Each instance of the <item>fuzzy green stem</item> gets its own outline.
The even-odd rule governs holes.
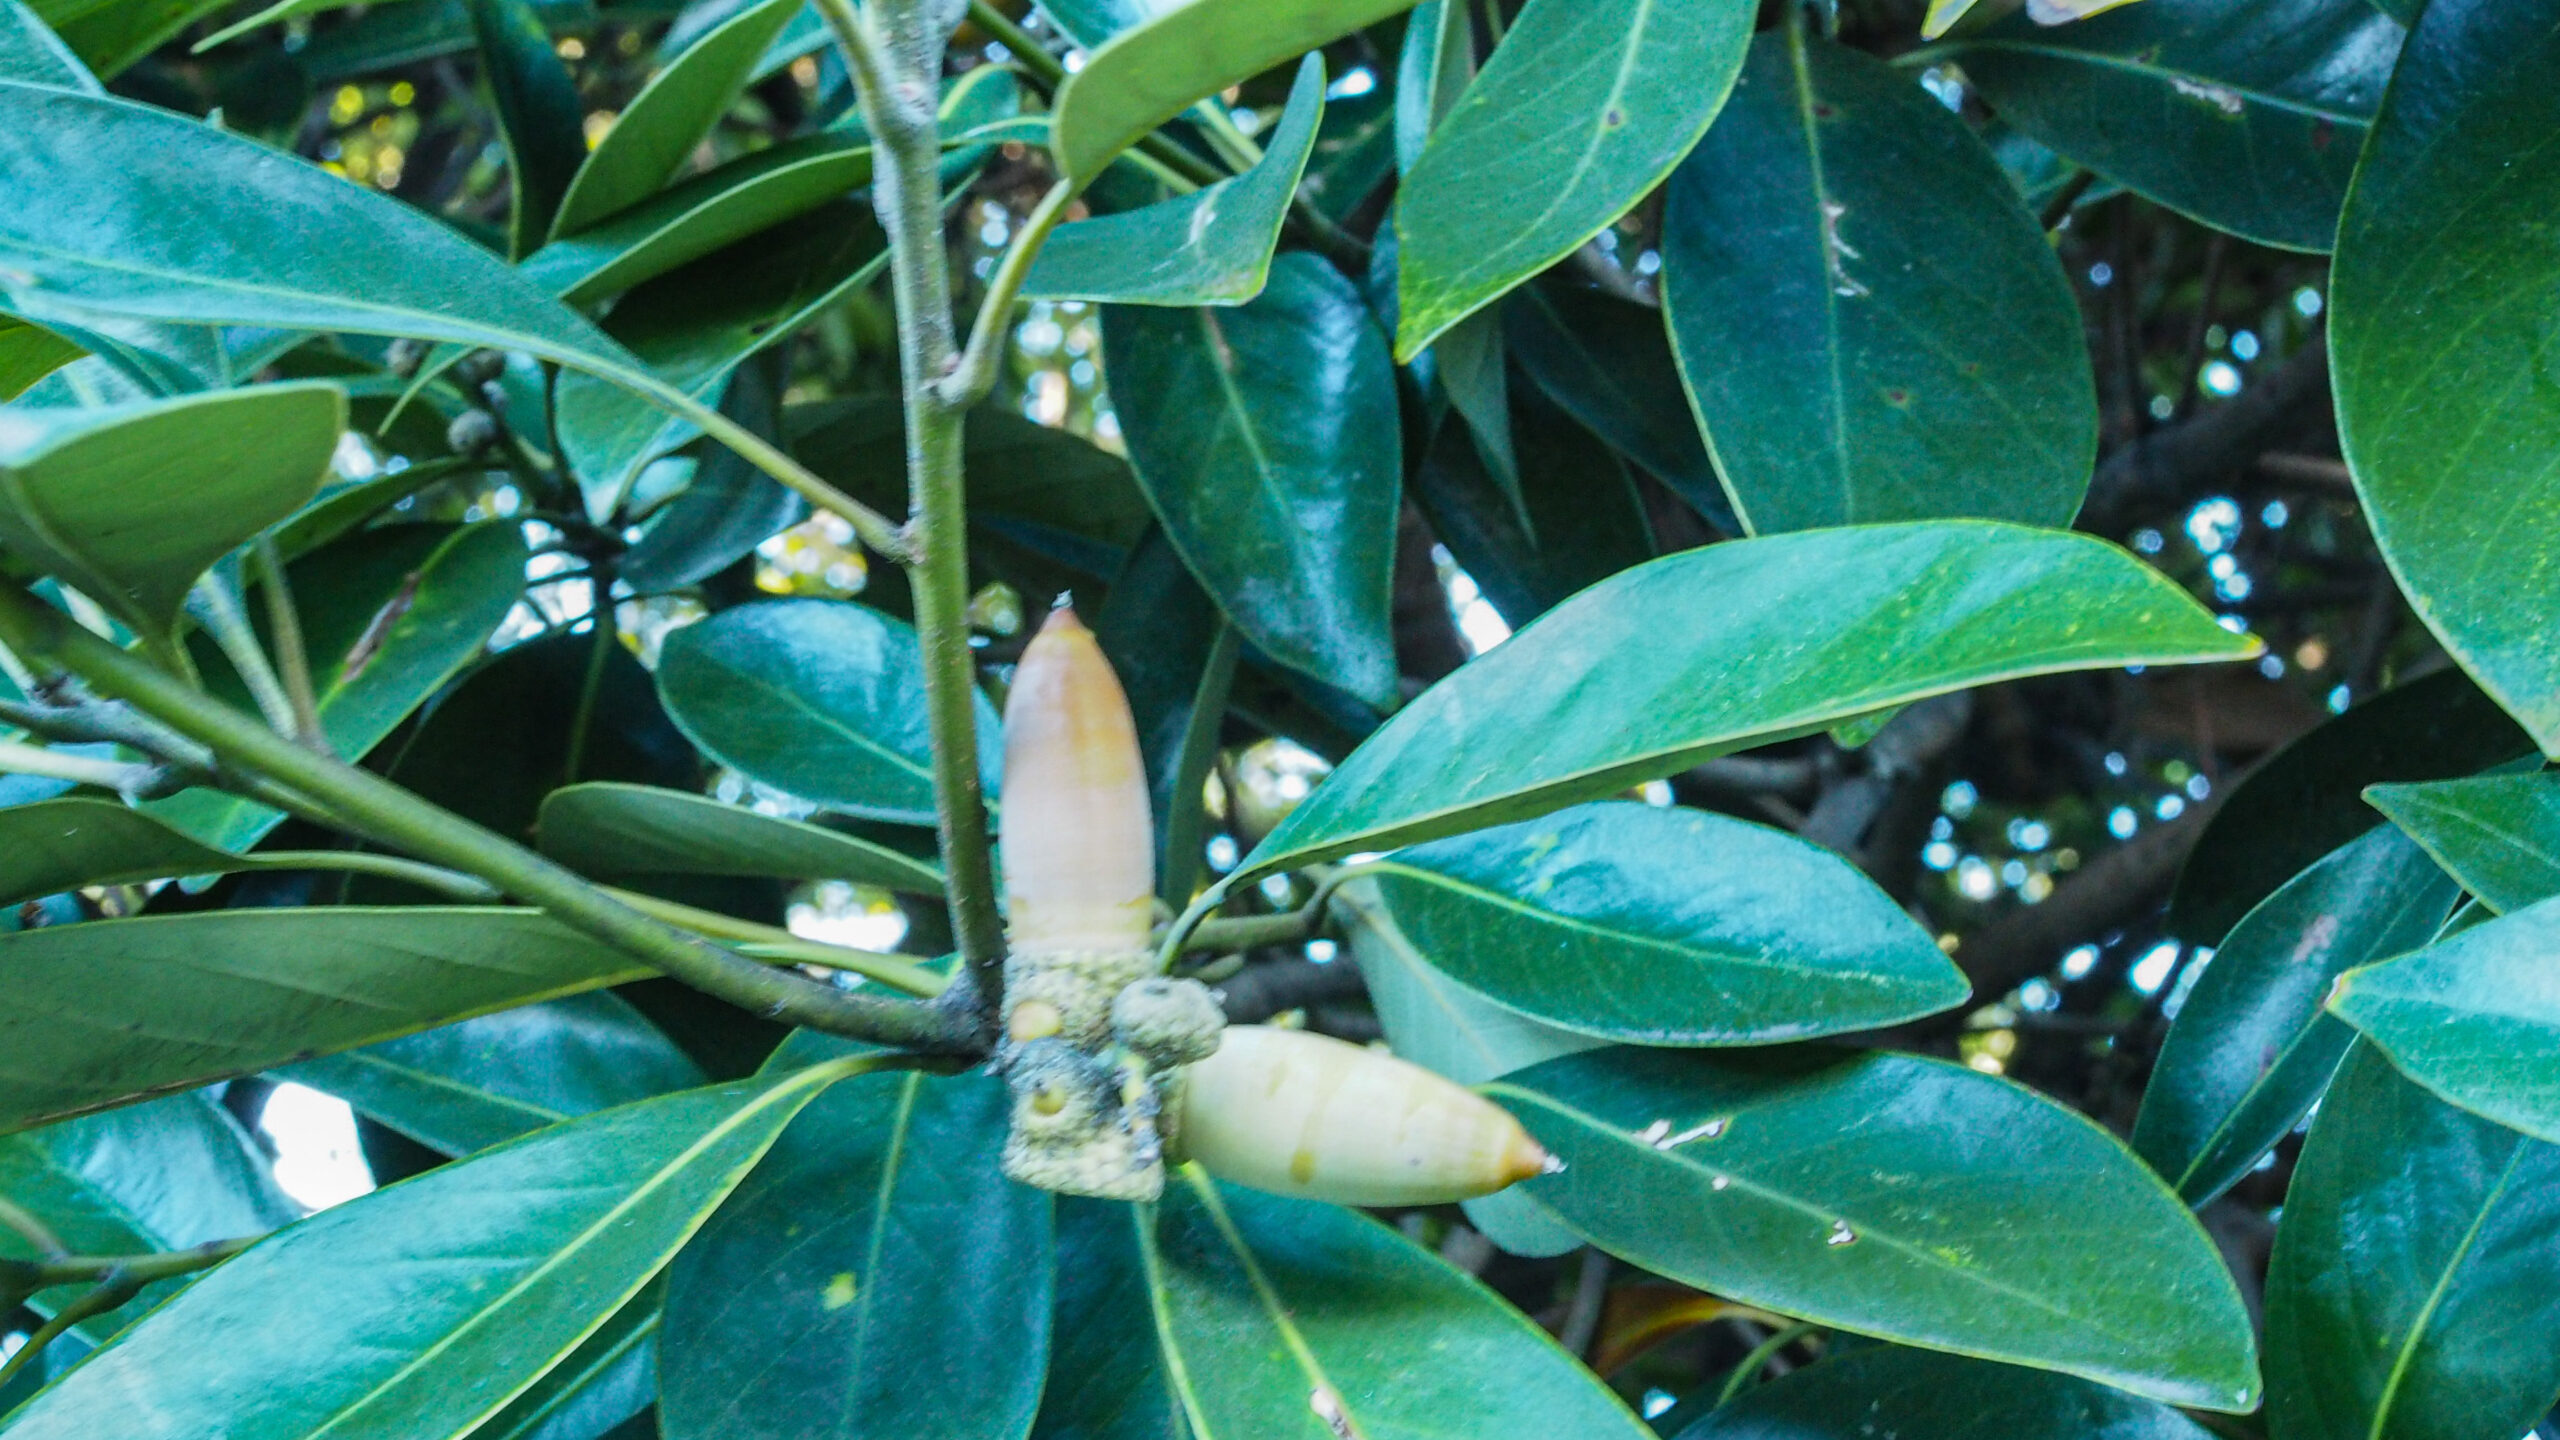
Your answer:
[[[307,644],[281,552],[272,534],[259,535],[252,549],[268,614],[278,674],[290,704],[296,736],[308,746],[325,753],[332,753],[321,723]]]
[[[136,765],[88,756],[63,754],[46,747],[0,739],[0,772],[32,775],[123,792],[138,789],[160,776],[155,767]]]
[[[232,666],[268,723],[281,734],[294,734],[297,725],[293,703],[247,618],[239,593],[224,570],[217,569],[200,576],[193,587],[191,609]]]
[[[0,584],[0,639],[30,660],[61,667],[212,752],[222,762],[275,782],[413,856],[479,876],[509,895],[541,908],[562,924],[615,947],[692,986],[769,1017],[887,1045],[936,1050],[969,1049],[977,1036],[946,1012],[907,1001],[850,993],[760,963],[634,910],[563,867],[378,776],[306,749],[93,634],[15,584]]]
[[[992,388],[1011,330],[1012,312],[1040,247],[1063,219],[1078,190],[1072,182],[1063,179],[1054,183],[1029,215],[991,278],[958,368],[940,382],[939,391],[944,404],[955,410],[965,410],[985,398]]]

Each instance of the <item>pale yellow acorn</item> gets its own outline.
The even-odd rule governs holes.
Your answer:
[[[1268,1192],[1363,1207],[1446,1203],[1491,1193],[1552,1168],[1550,1157],[1510,1114],[1465,1087],[1383,1052],[1303,1031],[1242,1025],[1225,1028],[1218,1052],[1186,1070],[1177,1133],[1183,1152],[1215,1176]]]

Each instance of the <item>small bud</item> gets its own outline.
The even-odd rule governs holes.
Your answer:
[[[1273,1193],[1369,1207],[1438,1204],[1489,1194],[1547,1170],[1550,1157],[1509,1113],[1464,1087],[1392,1055],[1306,1032],[1259,1026],[1228,1026],[1216,1053],[1186,1071],[1177,1133],[1187,1155],[1217,1177]]]
[[[478,453],[497,441],[499,432],[494,417],[483,411],[474,409],[461,412],[449,424],[446,437],[449,448],[457,455],[470,456]]]
[[[1113,1037],[1159,1070],[1203,1061],[1216,1052],[1225,1023],[1223,1012],[1207,988],[1194,980],[1148,977],[1131,983],[1116,995],[1110,1012]]]
[[[1005,756],[1001,842],[1011,946],[1017,953],[1144,951],[1152,924],[1154,849],[1147,780],[1125,694],[1097,642],[1069,607],[1052,613],[1017,665],[1004,716]]]
[[[1015,1005],[1008,1019],[1007,1034],[1016,1044],[1056,1036],[1062,1028],[1063,1018],[1057,1006],[1047,1000],[1033,999]]]

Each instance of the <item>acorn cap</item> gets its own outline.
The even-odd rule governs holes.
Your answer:
[[[1092,634],[1069,605],[1053,611],[1018,661],[1004,713],[1005,767],[1000,838],[1011,944],[1017,952],[1145,949],[1153,922],[1154,844],[1147,778],[1125,693]]]

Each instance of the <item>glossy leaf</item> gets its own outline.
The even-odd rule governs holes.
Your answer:
[[[166,636],[196,579],[218,558],[307,502],[327,468],[345,422],[344,395],[324,383],[256,387],[144,405],[93,410],[11,411],[0,415],[0,545],[82,591],[136,631]]]
[[[773,1078],[689,1091],[591,1116],[322,1212],[216,1270],[17,1413],[6,1431],[13,1440],[89,1437],[110,1431],[135,1440],[182,1440],[220,1433],[232,1440],[395,1440],[461,1433],[498,1410],[615,1314],[677,1249],[763,1153],[795,1113],[843,1070],[824,1066]]]
[[[208,846],[148,814],[110,799],[66,798],[0,808],[0,906],[90,886],[223,872],[241,866],[240,857]]]
[[[339,755],[364,756],[456,676],[480,653],[522,596],[527,555],[522,526],[509,520],[466,526],[388,526],[355,533],[291,565],[289,575],[312,661],[321,727]],[[245,849],[275,826],[281,813],[258,803],[205,788],[152,803],[148,809],[201,839],[226,849]],[[216,669],[207,646],[199,646],[199,663],[217,676],[216,691],[246,704],[236,679]]]
[[[2403,1072],[2451,1102],[2524,1132],[2560,1142],[2560,977],[2550,960],[2560,945],[2560,900],[2554,898],[2468,928],[2414,953],[2349,972],[2337,981],[2327,1000],[2328,1008],[2370,1038]]]
[[[388,911],[345,907],[307,910],[254,908],[33,929],[0,936],[0,963],[11,979],[0,1004],[0,1129],[13,1130],[387,1039],[479,1014],[645,977],[647,969],[528,910],[412,907]]]
[[[1406,938],[1453,981],[1514,1010],[1583,1035],[1653,1045],[1756,1044],[1879,1028],[1961,1004],[1970,987],[1933,938],[1847,860],[1783,832],[1702,811],[1619,802],[1576,807],[1555,815],[1408,848],[1369,871],[1385,906]]]
[[[1489,472],[1480,439],[1468,425],[1445,420],[1413,474],[1411,493],[1440,541],[1507,625],[1524,625],[1574,593],[1655,556],[1655,545],[1642,502],[1619,460],[1590,432],[1540,395],[1524,392],[1513,397],[1506,413],[1517,464],[1517,495],[1508,494]],[[1533,529],[1523,531],[1520,514],[1524,506]]]
[[[705,582],[738,564],[768,539],[809,516],[808,503],[725,447],[698,446],[681,490],[653,513],[618,565],[619,578],[638,594],[662,593]],[[720,412],[763,438],[778,440],[782,421],[785,357],[769,354],[742,367],[720,400]],[[638,448],[620,451],[602,467],[608,477],[599,485],[596,466],[579,468],[590,479],[588,490],[609,516],[629,489],[620,481],[623,472],[635,479],[647,466],[641,460],[659,438],[654,432]]]
[[[2266,1289],[2267,1421],[2274,1440],[2457,1440],[2527,1433],[2560,1393],[2560,1359],[2543,1339],[2560,1321],[2560,1151],[2446,1105],[2398,1074],[2370,1045],[2349,1057],[2307,1140],[2289,1188]]]
[[[1840,529],[1725,543],[1652,561],[1591,588],[1414,700],[1367,741],[1277,827],[1226,882],[1231,887],[1279,869],[1516,820],[1677,772],[1714,755],[1824,729],[1841,719],[1994,680],[2086,668],[2247,658],[2256,642],[2224,630],[2182,592],[2124,552],[2088,537],[1977,522],[1941,522]],[[1675,630],[1661,624],[1666,614],[1697,617]]]
[[[2560,625],[2530,546],[2512,540],[2560,522],[2560,490],[2538,452],[2560,409],[2542,366],[2560,288],[2542,231],[2560,187],[2560,159],[2544,143],[2560,120],[2560,95],[2546,80],[2560,59],[2560,3],[2452,0],[2428,6],[2411,35],[2366,148],[2342,220],[2332,282],[2332,355],[2341,442],[2376,540],[2410,604],[2460,664],[2550,753],[2560,749]]]
[[[41,1221],[76,1254],[138,1255],[260,1235],[300,1218],[300,1210],[276,1187],[269,1159],[221,1106],[206,1096],[189,1093],[105,1114],[82,1117],[0,1138],[0,1193]],[[184,1287],[184,1279],[156,1283],[126,1305],[84,1322],[75,1332],[96,1344]],[[20,1260],[41,1258],[17,1232],[0,1227],[0,1256]],[[34,1307],[48,1316],[80,1291],[67,1286],[36,1295]]]
[[[2212,1242],[2160,1181],[2096,1123],[2009,1081],[1921,1057],[1814,1049],[1728,1053],[1614,1048],[1548,1062],[1486,1087],[1566,1166],[1561,1173],[1524,1182],[1523,1192],[1612,1253],[1715,1294],[1882,1338],[2067,1372],[2176,1404],[2245,1413],[2258,1395],[2248,1316]]]
[[[1742,533],[1691,412],[1660,313],[1595,292],[1557,284],[1534,284],[1516,290],[1502,308],[1507,349],[1536,383],[1573,417],[1659,479],[1710,520],[1734,535]]]
[[[1145,1213],[1127,1204],[1061,1195],[1056,1203],[1055,1311],[1051,1329],[1050,1370],[1031,1440],[1191,1440],[1156,1335],[1152,1287],[1141,1255],[1139,1228]]]
[[[662,1352],[661,1430],[671,1440],[993,1440],[1028,1434],[1046,1369],[1051,1298],[1051,1195],[1006,1180],[996,1167],[1010,1102],[1003,1082],[982,1074],[942,1077],[909,1072],[855,1080],[813,1105],[672,1267]]]
[[[659,694],[674,722],[706,753],[758,781],[844,813],[888,821],[929,824],[933,816],[929,739],[922,702],[922,664],[913,627],[860,605],[824,600],[782,600],[734,608],[668,635],[657,672]],[[981,695],[977,701],[983,783],[995,795],[1000,755],[994,709]]]
[[[466,0],[480,61],[480,79],[495,109],[506,154],[511,198],[509,209],[509,253],[518,260],[536,248],[549,232],[560,201],[587,154],[578,89],[545,26],[526,0]]]
[[[2470,893],[2499,913],[2515,910],[2560,893],[2560,777],[2548,773],[2472,777],[2424,784],[2379,785],[2367,790],[2366,799],[2419,844]]]
[[[77,56],[23,0],[0,0],[0,79],[69,88],[92,94],[103,94],[103,88]]]
[[[153,107],[0,81],[0,172],[50,175],[52,203],[13,207],[0,216],[0,288],[12,309],[35,320],[111,317],[396,335],[529,351],[571,366],[621,378],[637,378],[629,355],[492,255],[424,215],[267,147]],[[101,152],[124,157],[114,167],[88,163]]]
[[[1056,93],[1051,145],[1061,175],[1079,183],[1091,183],[1115,157],[1150,131],[1202,100],[1290,59],[1409,8],[1414,0],[1194,0],[1167,10],[1149,6],[1145,20],[1100,45]]]
[[[1756,8],[1739,0],[1529,0],[1481,71],[1434,130],[1400,189],[1397,210],[1400,312],[1395,348],[1399,360],[1411,360],[1448,328],[1578,248],[1654,189],[1707,130],[1742,67]]]
[[[2303,735],[2240,778],[2194,845],[2172,892],[2171,930],[2191,943],[2217,944],[2242,915],[2304,868],[2372,827],[2374,812],[2357,793],[2376,781],[2420,781],[2467,775],[2532,752],[2533,740],[2459,671],[2448,668],[2377,695]]]
[[[1787,26],[1760,35],[1718,121],[1671,179],[1663,224],[1661,289],[1675,354],[1736,512],[1754,534],[1873,521],[1972,516],[2062,526],[2077,512],[2096,451],[2098,413],[2079,305],[2042,228],[1968,125],[1885,62]]]
[[[1301,65],[1285,109],[1259,163],[1242,175],[1145,207],[1079,221],[1056,230],[1039,252],[1021,292],[1026,297],[1170,306],[1235,305],[1252,299],[1264,286],[1283,223],[1315,143],[1324,108],[1325,75],[1322,57],[1311,54]]]
[[[2415,844],[2385,825],[2312,865],[2248,914],[2216,950],[2179,1012],[2154,1065],[2133,1132],[2133,1147],[2192,1205],[2201,1205],[2237,1181],[2311,1110],[2353,1039],[2353,1030],[2320,1008],[2332,981],[2349,969],[2424,946],[2435,934],[2457,897],[2457,888]]]
[[[1192,1166],[1170,1178],[1151,1233],[1141,1235],[1169,1370],[1196,1440],[1334,1440],[1348,1433],[1369,1440],[1432,1440],[1448,1434],[1452,1417],[1481,1413],[1488,1377],[1499,1377],[1502,1424],[1523,1434],[1642,1440],[1650,1434],[1591,1373],[1527,1319],[1477,1282],[1382,1225],[1345,1209],[1218,1185]]]
[[[1889,1434],[1899,1440],[2016,1440],[2030,1436],[2074,1437],[2078,1440],[2207,1440],[2211,1433],[2168,1406],[2064,1375],[1895,1346],[1874,1346],[1847,1351],[1755,1387],[1678,1433],[1675,1440],[1859,1440]]]
[[[453,1156],[470,1154],[580,1115],[706,1083],[702,1070],[625,1002],[610,993],[595,992],[504,1011],[288,1067],[283,1076],[337,1096],[361,1112],[429,1147]]]
[[[656,1347],[662,1313],[663,1283],[652,1282],[528,1389],[516,1396],[506,1408],[471,1432],[470,1440],[624,1440],[614,1430],[655,1403],[657,1394]]]
[[[1393,372],[1382,340],[1349,282],[1314,254],[1292,253],[1274,261],[1269,286],[1252,304],[1232,309],[1107,308],[1102,324],[1113,399],[1138,479],[1176,548],[1249,641],[1281,663],[1345,689],[1383,710],[1397,698],[1388,612],[1401,461]]]
[[[2119,11],[2061,27],[2038,26],[2019,16],[1961,44],[1956,53],[1965,72],[2007,124],[2125,187],[2213,226],[2261,243],[2317,252],[2330,249],[2351,171],[2402,39],[2400,27],[2364,0],[2279,0],[2235,6],[2223,0],[2144,0]]]
[[[544,800],[538,827],[545,852],[585,872],[604,875],[670,873],[759,876],[806,880],[840,879],[924,895],[940,895],[943,877],[931,863],[852,835],[727,804],[699,795],[639,785],[593,782],[552,791]]]
[[[664,186],[742,93],[758,58],[788,20],[803,7],[795,0],[758,0],[695,42],[635,96],[579,167],[560,202],[549,232],[552,238],[576,232],[644,200]]]

